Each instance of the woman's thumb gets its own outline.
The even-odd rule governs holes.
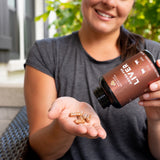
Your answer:
[[[63,109],[63,107],[62,103],[60,103],[58,99],[53,103],[52,104],[49,110],[48,111],[48,118],[54,120],[52,119],[57,119],[60,115]]]
[[[79,104],[79,100],[78,102],[75,98],[69,97],[59,97],[61,98],[57,98],[53,104],[52,104],[50,109],[49,110],[48,114],[48,118],[54,120],[52,119],[57,119],[65,108],[70,108],[72,106],[78,106]]]

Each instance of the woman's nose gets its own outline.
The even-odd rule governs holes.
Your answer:
[[[117,0],[102,0],[102,3],[106,5],[109,9],[115,8],[117,4]]]

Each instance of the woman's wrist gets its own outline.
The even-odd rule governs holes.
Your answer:
[[[39,143],[39,146],[35,148],[37,148],[37,152],[42,159],[57,159],[63,156],[69,149],[73,142],[75,138],[75,136],[68,133],[64,131],[60,125],[59,124],[57,119],[56,119],[48,126],[47,126],[40,131],[41,133],[39,135],[35,135],[37,138],[37,136],[42,139],[44,139],[41,141],[44,141],[43,146],[44,144],[46,145],[42,147],[41,145],[41,148]],[[40,149],[43,148],[43,150]],[[44,148],[45,146],[45,150]]]
[[[147,121],[148,125],[148,128],[154,130],[156,130],[160,132],[160,120],[152,120],[148,119]]]

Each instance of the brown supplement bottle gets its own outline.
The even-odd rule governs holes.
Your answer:
[[[117,108],[121,108],[122,107],[131,101],[143,94],[148,87],[148,85],[159,77],[160,70],[156,64],[156,62],[153,56],[148,50],[144,50],[129,58],[119,65],[107,73],[103,75],[100,79],[100,87],[97,88],[94,92],[94,93],[102,107],[105,108],[109,106],[111,104]]]

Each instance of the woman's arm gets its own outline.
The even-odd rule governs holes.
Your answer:
[[[160,160],[160,120],[156,122],[148,121],[148,139],[150,150],[154,157],[158,160]]]
[[[147,116],[148,128],[148,141],[151,153],[152,153],[154,157],[158,160],[160,160],[160,80],[158,80],[149,85],[149,89],[148,93],[145,93],[140,99],[140,100],[139,104],[143,106],[144,106]],[[157,64],[160,68],[160,62],[157,61]]]
[[[74,98],[68,97],[57,98],[57,93],[54,79],[51,77],[29,66],[26,66],[24,88],[25,98],[30,129],[29,127],[29,141],[31,146],[38,154],[42,159],[56,159],[61,157],[68,151],[74,140],[75,136],[84,136],[90,138],[96,138],[98,137],[105,138],[106,134],[103,128],[101,127],[99,118],[90,105],[76,100]],[[86,125],[78,125],[73,122],[73,118],[68,116],[70,112],[76,112],[77,110],[86,112],[92,115],[91,122]]]
[[[47,157],[53,156],[53,159],[57,159],[56,158],[61,156],[68,150],[74,139],[74,136],[68,134],[64,132],[60,129],[58,124],[57,121],[50,120],[48,117],[48,111],[51,106],[51,105],[55,100],[57,97],[56,89],[54,79],[51,77],[29,66],[26,66],[25,75],[25,79],[24,88],[25,98],[29,123],[29,139],[31,147],[40,155],[42,159],[47,159]],[[65,148],[63,151],[64,146],[64,142],[66,144]]]

